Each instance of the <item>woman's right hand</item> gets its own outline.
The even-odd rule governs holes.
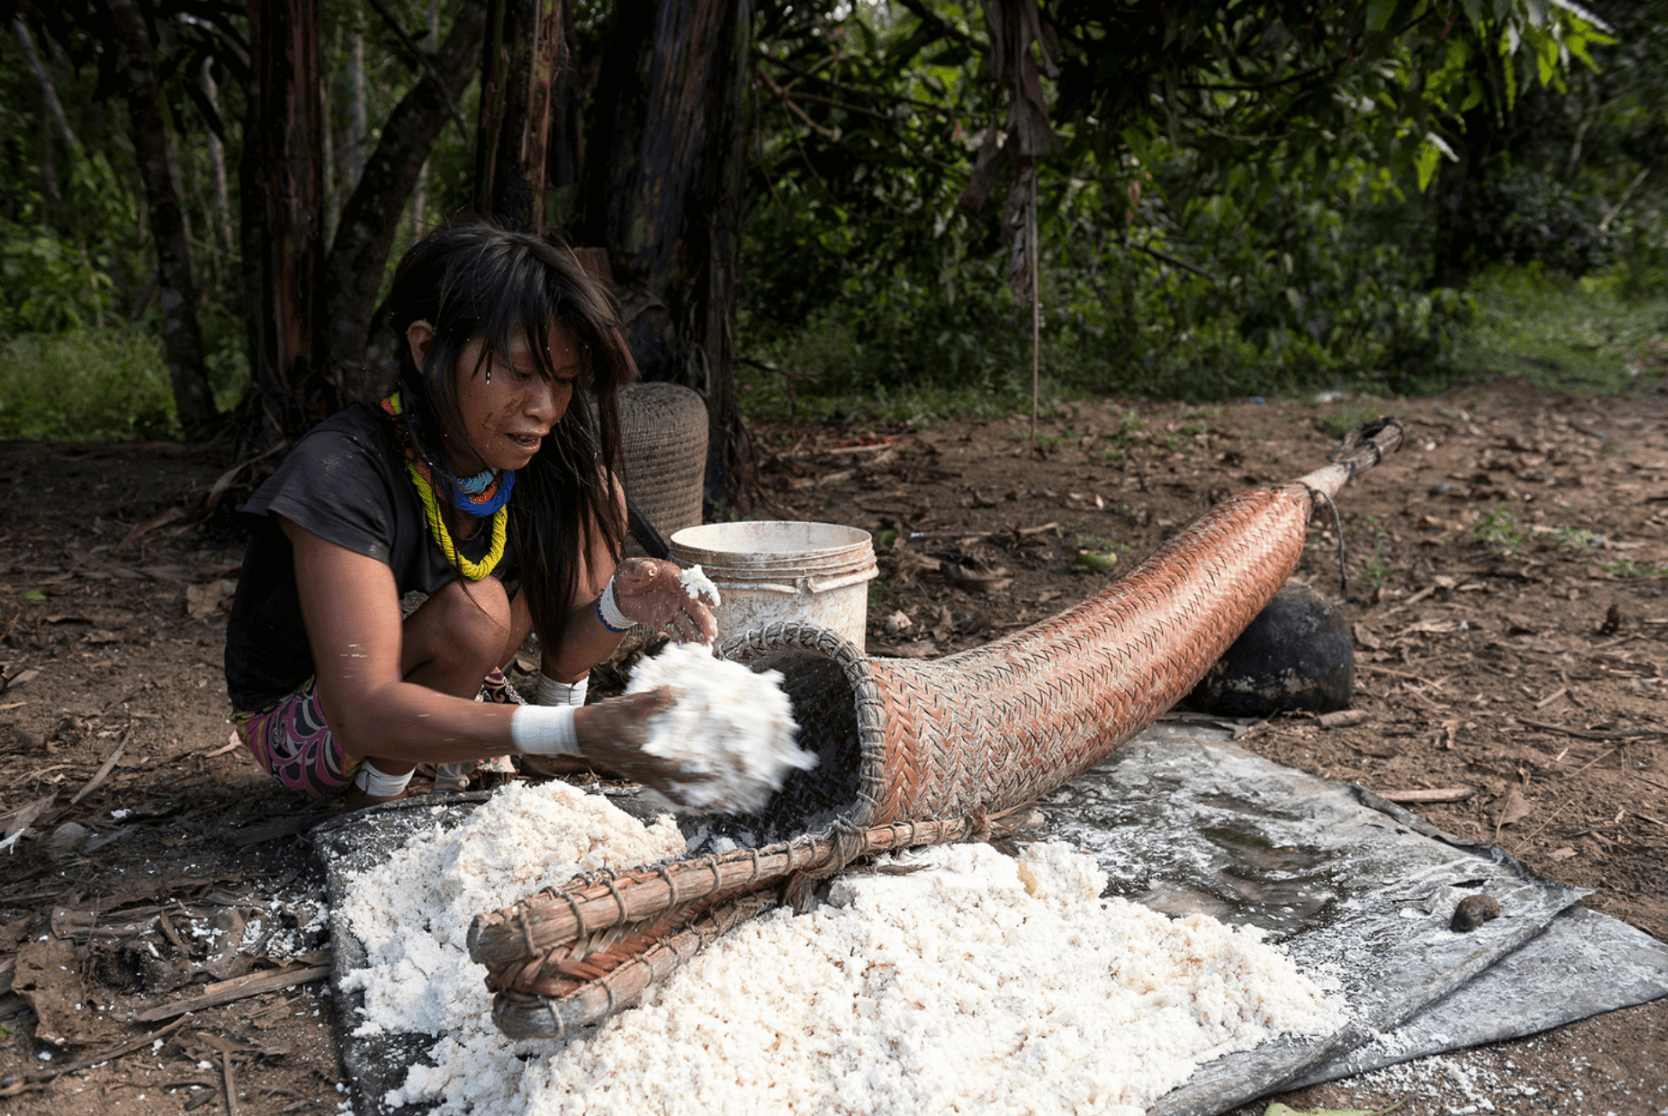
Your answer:
[[[707,595],[691,596],[682,585],[680,567],[669,561],[634,556],[621,562],[612,579],[618,609],[630,619],[657,631],[666,630],[680,641],[710,643],[717,634],[716,622],[710,610],[719,603]]]
[[[600,702],[575,710],[574,725],[581,757],[619,777],[643,784],[677,802],[682,797],[673,784],[687,784],[701,779],[684,772],[678,762],[643,752],[642,748],[648,739],[651,717],[671,707],[676,702],[670,688],[662,688]]]

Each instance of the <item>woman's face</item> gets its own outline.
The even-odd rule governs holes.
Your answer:
[[[466,345],[454,370],[454,391],[468,443],[458,445],[455,436],[445,439],[445,454],[456,476],[468,476],[487,468],[517,470],[529,464],[553,426],[560,421],[571,401],[580,367],[576,347],[567,328],[555,322],[549,331],[549,362],[555,376],[548,380],[542,375],[526,337],[518,334],[512,338],[508,353],[500,356],[485,355],[487,347],[483,338],[474,338]],[[428,322],[414,322],[407,333],[419,366],[433,334]]]

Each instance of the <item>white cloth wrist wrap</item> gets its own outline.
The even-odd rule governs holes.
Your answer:
[[[614,576],[610,580],[598,601],[599,616],[611,631],[622,632],[628,630],[634,625],[635,621],[621,611],[618,603]]]
[[[368,796],[385,798],[396,796],[404,792],[412,777],[413,772],[409,771],[401,775],[390,775],[380,770],[369,759],[361,762],[353,783]]]
[[[511,737],[515,749],[523,754],[576,756],[580,754],[575,726],[576,707],[571,705],[526,705],[516,707],[511,719]]]
[[[537,704],[545,706],[581,706],[585,704],[588,688],[588,675],[573,683],[564,683],[548,677],[541,672],[538,676],[536,696]]]

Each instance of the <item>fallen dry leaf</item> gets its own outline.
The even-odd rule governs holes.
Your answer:
[[[1497,803],[1495,815],[1496,829],[1517,823],[1530,815],[1532,811],[1530,806],[1519,787],[1513,786],[1502,800]]]
[[[220,579],[203,585],[187,585],[186,591],[187,612],[192,619],[205,620],[217,614],[222,608],[222,603],[236,592],[237,582]]]
[[[168,509],[149,520],[134,527],[117,545],[117,549],[124,548],[149,532],[185,518],[189,514],[184,507],[176,506]]]
[[[36,1015],[35,1037],[56,1046],[79,1045],[100,1041],[120,1033],[120,1024],[96,1012],[82,980],[75,946],[69,941],[50,937],[25,943],[19,951],[13,989],[31,1005]]]
[[[1415,622],[1398,632],[1398,636],[1414,633],[1437,634],[1443,634],[1452,633],[1460,630],[1461,621],[1434,619]]]
[[[57,796],[57,791],[46,796],[28,803],[0,815],[0,830],[4,835],[4,839],[0,841],[0,849],[9,849],[14,846],[26,828],[48,808],[52,805]]]
[[[1363,623],[1357,622],[1353,627],[1353,634],[1358,645],[1370,650],[1379,650],[1382,646],[1382,642],[1372,630]]]
[[[945,564],[941,572],[947,585],[970,592],[987,593],[1003,589],[1011,585],[1014,577],[1011,571],[1005,567],[997,566],[984,571],[953,564]]]

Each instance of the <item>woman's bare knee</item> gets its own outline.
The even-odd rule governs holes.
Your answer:
[[[453,581],[435,593],[404,621],[402,645],[402,673],[406,680],[460,696],[473,697],[484,674],[495,666],[513,626],[510,601],[500,580],[488,576],[476,582]]]

